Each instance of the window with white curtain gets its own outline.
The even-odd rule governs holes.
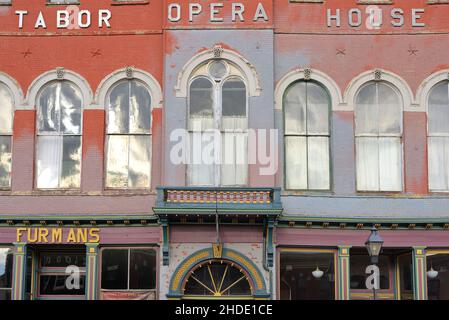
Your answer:
[[[402,190],[402,114],[403,104],[402,99],[397,90],[388,84],[383,82],[370,82],[361,88],[356,98],[355,119],[356,160],[357,182],[357,191],[373,191],[396,192]]]
[[[286,91],[284,97],[284,126],[285,160],[285,187],[289,190],[330,190],[330,130],[329,126],[330,98],[326,90],[320,85],[311,81],[300,81],[291,85]]]
[[[37,188],[44,189],[75,189],[80,188],[81,162],[82,124],[82,107],[83,103],[81,91],[75,84],[69,81],[56,81],[48,84],[40,91],[37,102]]]
[[[190,162],[187,172],[188,185],[196,186],[243,186],[247,184],[248,176],[247,143],[248,139],[247,94],[246,86],[239,69],[233,65],[223,60],[214,60],[197,68],[191,79],[189,91],[189,104],[188,127],[190,135]]]
[[[0,188],[10,188],[11,184],[11,171],[12,141],[13,115],[14,113],[14,104],[11,92],[6,85],[0,83]]]
[[[429,190],[436,192],[445,192],[449,191],[449,81],[443,81],[435,86],[430,93],[428,103],[428,155],[429,177]]]
[[[151,105],[152,101],[150,93],[145,84],[138,80],[123,80],[112,87],[108,95],[107,118],[107,143],[106,184],[108,188],[151,188],[151,153],[152,143],[151,126],[152,122],[151,113]]]

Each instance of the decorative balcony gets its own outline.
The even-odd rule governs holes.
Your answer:
[[[225,218],[234,219],[253,220],[257,218],[262,219],[266,218],[267,216],[276,217],[282,212],[282,206],[280,198],[280,188],[243,188],[221,187],[217,188],[209,187],[157,187],[158,196],[156,206],[152,209],[160,217],[178,217],[181,222],[187,220],[205,220],[215,220],[215,215],[219,214],[221,221]]]

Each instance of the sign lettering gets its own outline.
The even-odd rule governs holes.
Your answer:
[[[16,241],[19,242],[33,243],[50,244],[72,243],[76,244],[93,243],[100,243],[100,228],[70,228],[66,229],[60,228],[17,228],[16,233]]]

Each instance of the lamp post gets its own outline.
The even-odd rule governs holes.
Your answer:
[[[379,255],[381,251],[382,247],[384,241],[383,240],[378,233],[377,227],[373,226],[371,230],[371,234],[370,235],[365,243],[365,245],[368,251],[369,255],[371,259],[371,263],[377,267],[377,266],[379,259]],[[376,280],[375,279],[375,284],[373,288],[373,300],[376,300],[376,285],[380,281]]]

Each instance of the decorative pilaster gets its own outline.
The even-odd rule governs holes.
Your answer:
[[[427,300],[427,280],[426,267],[427,263],[426,262],[426,246],[417,246],[413,248],[413,258],[412,262],[413,266],[413,284],[414,300]]]
[[[86,293],[86,300],[97,300],[98,286],[99,281],[98,280],[98,255],[99,243],[86,243],[86,289],[85,287]]]
[[[162,228],[162,235],[163,239],[162,244],[162,251],[163,263],[164,267],[169,265],[169,228],[168,219],[161,219],[160,221]]]
[[[338,246],[338,255],[337,276],[338,274],[337,289],[338,295],[336,296],[337,300],[350,300],[350,250],[351,246]]]
[[[14,243],[15,248],[14,249],[13,275],[12,284],[12,297],[11,295],[12,300],[25,300],[26,270],[26,243]]]
[[[275,220],[275,218],[271,217],[270,216],[267,220],[266,225],[266,241],[265,245],[266,265],[267,268],[272,268],[274,264],[274,254],[273,239]]]

